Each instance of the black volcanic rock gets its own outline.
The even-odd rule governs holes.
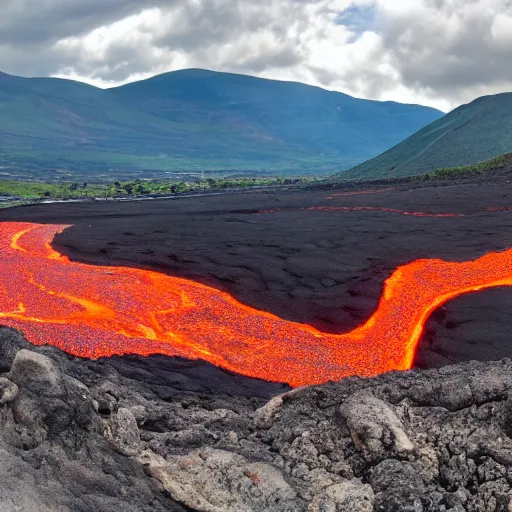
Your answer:
[[[30,348],[32,345],[16,330],[3,327],[0,327],[1,331],[0,356],[0,371],[3,372],[8,371],[11,367],[13,361],[18,351],[23,348]]]
[[[471,363],[434,370],[389,373],[373,379],[352,378],[327,385],[293,389],[229,374],[204,363],[161,357],[147,358],[129,357],[91,361],[74,358],[52,347],[33,347],[12,329],[0,328],[1,362],[4,372],[0,377],[0,510],[5,511],[220,511],[224,512],[423,511],[510,511],[512,492],[512,395],[512,360],[489,363]]]

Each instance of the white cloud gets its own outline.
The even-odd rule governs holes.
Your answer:
[[[507,21],[512,14],[510,0],[410,0],[405,8],[402,1],[375,0],[380,23],[379,31],[386,53],[398,75],[401,84],[421,98],[442,101],[451,106],[468,101],[482,94],[509,91],[512,87],[512,69],[508,64],[512,56],[512,45],[502,44]]]
[[[512,14],[508,13],[499,13],[494,19],[491,29],[491,34],[492,44],[498,49],[507,51],[512,43]]]
[[[422,103],[448,109],[483,94],[512,90],[512,0],[351,0],[132,0],[5,0],[0,9],[0,69],[17,74],[65,76],[102,86],[110,86],[185,67],[197,67],[258,75],[263,77],[301,81],[366,98]]]

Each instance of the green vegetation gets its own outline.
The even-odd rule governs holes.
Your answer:
[[[512,179],[512,153],[508,153],[482,162],[466,166],[448,167],[439,168],[424,174],[386,178],[352,179],[341,179],[336,176],[331,176],[320,182],[325,184],[358,187],[358,188],[397,185],[428,186],[435,184],[449,184],[455,182],[470,182],[486,180]]]
[[[440,168],[424,175],[424,179],[448,179],[462,177],[473,174],[483,174],[495,172],[504,169],[508,169],[512,168],[512,153],[508,153],[476,164],[464,166]]]
[[[482,97],[467,105],[464,105],[422,129],[401,143],[377,157],[347,171],[334,176],[340,180],[353,179],[389,178],[422,174],[445,168],[451,169],[468,166],[512,151],[512,92],[493,96]]]
[[[137,179],[129,181],[117,181],[106,183],[69,182],[55,183],[47,183],[30,181],[0,180],[0,208],[54,199],[59,200],[104,198],[102,199],[125,198],[139,196],[202,193],[260,187],[325,185],[336,181],[361,186],[388,185],[393,182],[421,184],[441,180],[463,179],[467,177],[501,173],[512,176],[512,152],[472,165],[437,169],[426,174],[392,179],[382,179],[376,178],[368,180],[355,179],[345,180],[333,180],[331,176],[326,180],[306,176],[298,178],[268,177],[225,177],[193,178],[178,181],[146,180]]]
[[[199,70],[183,70],[112,89],[104,90],[73,81],[47,78],[30,79],[0,74],[0,175],[7,179],[32,180],[58,183],[62,181],[104,181],[146,179],[180,179],[179,175],[211,171],[226,174],[242,171],[251,175],[284,176],[329,174],[354,165],[381,152],[442,115],[439,111],[421,106],[363,100],[298,83],[273,81],[246,76]]]
[[[116,181],[112,183],[97,183],[93,184],[69,182],[56,184],[50,183],[11,181],[0,181],[0,195],[18,198],[25,201],[35,201],[43,199],[65,199],[126,197],[138,195],[163,194],[173,194],[214,191],[243,188],[264,187],[302,184],[316,182],[316,178],[308,178],[303,178],[210,178],[193,182],[153,181],[137,180],[124,182]]]

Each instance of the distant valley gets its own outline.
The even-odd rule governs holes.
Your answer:
[[[0,73],[0,179],[35,179],[43,181],[88,181],[143,178],[173,178],[201,174],[213,175],[220,172],[234,176],[253,175],[328,175],[354,166],[377,155],[443,115],[440,111],[423,106],[364,100],[298,83],[276,81],[232,74],[193,69],[169,73],[116,88],[103,90],[82,83],[52,78],[23,78]]]

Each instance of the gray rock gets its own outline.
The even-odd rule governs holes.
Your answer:
[[[273,398],[268,402],[264,405],[255,411],[254,418],[254,422],[257,427],[262,428],[270,428],[274,420],[282,407],[283,403],[283,397],[284,396],[280,395]]]
[[[0,446],[0,509],[3,512],[51,512],[55,511],[62,512],[69,512],[70,509],[55,502],[50,493],[45,489],[38,489],[37,482],[37,478],[32,467],[21,459],[16,457],[2,446]]]
[[[49,435],[54,436],[74,426],[87,430],[94,421],[94,406],[87,387],[76,379],[62,373],[54,360],[38,352],[21,349],[15,356],[8,377],[19,389],[12,403],[12,412],[14,423],[6,425],[6,434],[10,442],[17,446],[28,447],[35,447],[42,443]]]
[[[107,430],[106,437],[109,438],[115,448],[121,453],[128,455],[135,455],[141,449],[140,440],[140,433],[135,416],[130,409],[120,408],[110,422],[110,429]]]
[[[358,450],[368,450],[371,455],[382,455],[391,450],[398,453],[406,453],[414,450],[414,446],[405,432],[402,424],[390,406],[367,391],[363,390],[352,395],[342,404],[340,411],[348,426],[353,441]]]
[[[95,387],[92,393],[92,397],[97,403],[97,409],[100,414],[107,416],[109,416],[114,413],[118,405],[118,395],[120,395],[120,391],[115,384],[108,380],[104,380],[99,386]]]
[[[22,349],[15,355],[9,375],[10,380],[15,383],[24,390],[36,393],[43,396],[63,396],[63,388],[60,377],[60,374],[53,360],[39,353],[30,350]]]
[[[150,511],[184,511],[178,504],[162,494],[163,487],[145,474],[141,465],[127,457],[119,454],[103,437],[102,421],[95,411],[88,386],[76,378],[101,374],[101,365],[95,364],[96,369],[91,373],[83,373],[84,361],[72,358],[51,347],[31,347],[31,350],[21,349],[12,357],[8,378],[0,376],[0,510],[8,512],[44,512],[55,511],[62,512],[89,511],[108,512],[118,510],[133,512]],[[117,416],[115,436],[118,443],[130,447],[136,438],[132,437],[137,426],[132,412],[122,408]],[[2,335],[7,331],[9,341],[12,337],[12,331],[0,329],[0,348],[3,341]],[[76,372],[67,367],[74,362],[78,364]]]
[[[284,400],[295,395],[306,387],[298,387],[274,397],[261,407],[255,411],[254,418],[254,423],[260,428],[269,428],[283,406]]]
[[[506,511],[512,508],[512,362],[473,363],[436,370],[391,373],[371,379],[352,378],[329,384],[292,390],[256,381],[253,396],[249,396],[252,380],[242,378],[200,363],[178,359],[129,357],[90,361],[73,358],[52,347],[25,346],[12,330],[0,329],[0,348],[3,335],[7,336],[5,367],[11,370],[0,379],[0,510],[125,511],[129,512],[203,510],[323,512],[360,511]]]
[[[251,462],[237,454],[221,450],[205,449],[192,452],[187,455],[170,457],[166,460],[153,457],[145,460],[150,473],[161,482],[174,499],[193,510],[200,512],[256,512],[263,511],[288,512],[297,511],[300,506],[295,492],[278,469],[262,462]]]
[[[18,386],[13,382],[6,378],[0,376],[0,406],[11,402],[17,397],[19,390]]]
[[[424,505],[422,499],[427,493],[426,487],[416,467],[410,462],[399,461],[394,459],[387,459],[378,464],[371,472],[370,485],[376,494],[375,501],[376,510],[393,512],[398,511],[404,511],[419,512],[424,510]]]
[[[349,481],[333,485],[325,489],[321,495],[314,498],[307,508],[308,512],[372,512],[374,509],[374,494],[371,486],[367,484],[363,484],[359,481]]]

